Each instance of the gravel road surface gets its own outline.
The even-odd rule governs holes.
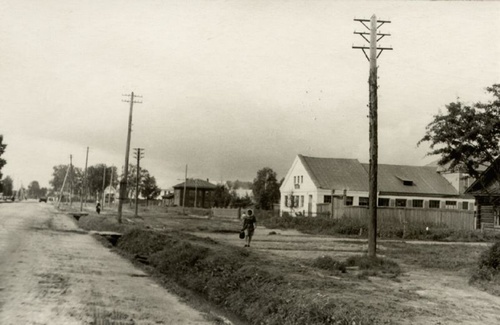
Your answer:
[[[173,324],[213,324],[204,314],[180,302],[178,298],[162,288],[140,270],[134,267],[131,263],[104,247],[93,237],[78,229],[71,217],[57,212],[52,205],[36,202],[0,203],[0,325],[35,324]]]

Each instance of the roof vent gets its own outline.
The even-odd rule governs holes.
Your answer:
[[[396,176],[401,182],[402,180],[403,185],[406,186],[413,186],[414,184],[414,182],[412,180],[406,179]]]

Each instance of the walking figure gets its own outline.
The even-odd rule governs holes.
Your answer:
[[[96,207],[96,211],[99,215],[101,210],[101,205],[99,201],[97,201]]]
[[[243,215],[243,226],[242,231],[245,231],[246,242],[245,247],[250,247],[250,245],[256,226],[256,218],[252,209],[248,209],[246,213],[246,214]]]

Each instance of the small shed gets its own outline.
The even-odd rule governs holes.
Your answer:
[[[205,208],[210,208],[213,206],[214,196],[214,192],[217,186],[211,183],[210,183],[208,179],[206,181],[201,179],[188,179],[187,181],[173,186],[174,190],[174,204],[178,206],[192,207]],[[184,198],[184,191],[185,193],[185,201]]]
[[[496,159],[464,193],[474,195],[476,203],[476,224],[478,229],[496,230],[500,232],[500,157],[497,157]]]

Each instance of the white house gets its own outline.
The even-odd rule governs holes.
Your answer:
[[[368,178],[369,164],[362,164],[355,159],[320,158],[297,155],[280,188],[281,193],[280,210],[282,214],[286,212],[295,215],[304,215],[315,216],[327,204],[332,207],[357,206],[368,206],[369,187]],[[474,197],[462,195],[438,171],[436,167],[378,164],[378,206],[385,207],[414,208],[453,209],[474,210]]]

